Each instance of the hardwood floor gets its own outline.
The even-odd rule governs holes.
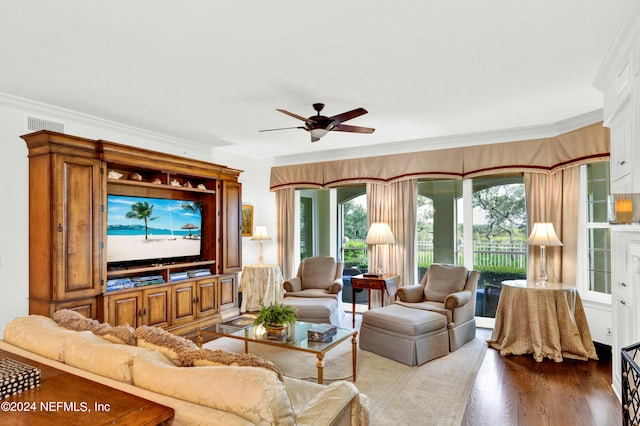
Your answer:
[[[540,363],[535,362],[532,356],[512,356],[502,357],[497,350],[489,348],[478,373],[468,401],[462,425],[598,425],[618,425],[622,422],[621,407],[611,387],[611,360],[609,354],[599,353],[599,361],[582,361],[568,360],[558,363],[546,359]],[[490,330],[478,330],[478,334],[487,332],[486,338],[490,337]]]

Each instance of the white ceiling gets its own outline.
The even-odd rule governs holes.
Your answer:
[[[352,150],[378,144],[434,138],[555,123],[602,108],[602,96],[591,84],[632,0],[537,0],[381,1],[363,0],[310,2],[275,0],[216,1],[206,0],[66,0],[62,2],[0,0],[0,92],[82,113],[253,158],[280,157],[348,148]],[[281,108],[303,116],[315,115],[311,103],[326,103],[324,115],[332,115],[364,106],[370,113],[345,123],[376,128],[374,135],[333,132],[312,145],[308,133],[298,129],[259,133],[260,129],[297,126],[303,123],[274,109]]]

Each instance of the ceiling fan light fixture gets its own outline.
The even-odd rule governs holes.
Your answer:
[[[315,129],[309,130],[312,137],[319,139],[326,135],[328,132],[326,129],[322,128],[319,128]]]

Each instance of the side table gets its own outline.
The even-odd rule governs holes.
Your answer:
[[[377,277],[373,277],[365,276],[365,274],[361,274],[351,277],[352,291],[352,327],[355,327],[355,289],[365,289],[369,292],[368,303],[368,309],[371,309],[371,290],[378,290],[381,292],[382,304],[384,307],[384,294],[385,290],[390,297],[394,297],[396,292],[399,279],[399,275],[393,274],[383,274]]]
[[[495,326],[491,337],[488,341],[489,346],[500,351],[502,356],[532,354],[536,362],[542,362],[545,357],[558,362],[562,362],[564,358],[583,360],[598,359],[592,339],[580,297],[575,286],[559,283],[546,283],[542,285],[526,280],[508,280],[503,282],[495,320]]]
[[[241,313],[258,311],[262,305],[269,305],[277,302],[281,302],[284,296],[284,291],[282,284],[284,280],[279,266],[274,264],[253,264],[244,266],[240,283],[239,289],[242,293]]]

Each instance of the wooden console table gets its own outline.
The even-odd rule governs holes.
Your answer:
[[[41,384],[38,388],[20,393],[2,401],[2,409],[0,413],[0,422],[4,425],[42,425],[63,424],[69,426],[90,424],[157,425],[174,417],[173,409],[58,369],[20,356],[0,349],[0,359],[8,358],[41,369]]]
[[[399,275],[391,274],[383,274],[378,277],[367,277],[361,274],[351,277],[352,293],[352,327],[355,327],[355,289],[365,289],[369,292],[368,303],[368,309],[371,309],[371,290],[379,290],[381,293],[382,304],[384,307],[384,294],[385,290],[390,297],[394,297],[396,292],[399,278]]]

